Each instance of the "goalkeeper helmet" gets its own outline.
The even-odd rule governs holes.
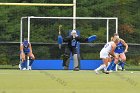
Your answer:
[[[72,30],[71,33],[71,35],[76,34],[77,34],[76,30]]]
[[[28,40],[25,39],[23,43],[24,47],[28,47],[29,43]]]

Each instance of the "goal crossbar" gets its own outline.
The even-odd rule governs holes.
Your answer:
[[[0,3],[0,6],[74,6],[74,4],[62,4],[48,3]]]
[[[35,19],[39,18],[46,19],[107,19],[105,20],[109,19],[113,19],[117,20],[119,18],[115,17],[38,17],[34,16],[31,16],[27,17],[21,17],[24,18],[28,18]]]

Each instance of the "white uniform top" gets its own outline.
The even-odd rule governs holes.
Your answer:
[[[106,43],[100,52],[100,58],[109,58],[110,57],[109,54],[112,48],[112,44],[115,42],[111,41],[107,43]]]

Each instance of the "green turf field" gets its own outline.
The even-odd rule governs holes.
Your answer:
[[[102,74],[97,75],[92,71],[75,71],[69,70],[71,71],[53,70],[35,70],[29,71],[11,70],[0,70],[0,93],[140,93],[140,72],[138,71],[133,71],[133,73],[130,72],[132,71],[114,72],[109,74],[105,74],[101,73]]]

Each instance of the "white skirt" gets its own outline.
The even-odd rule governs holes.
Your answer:
[[[102,50],[100,52],[100,58],[110,58],[109,52]]]

